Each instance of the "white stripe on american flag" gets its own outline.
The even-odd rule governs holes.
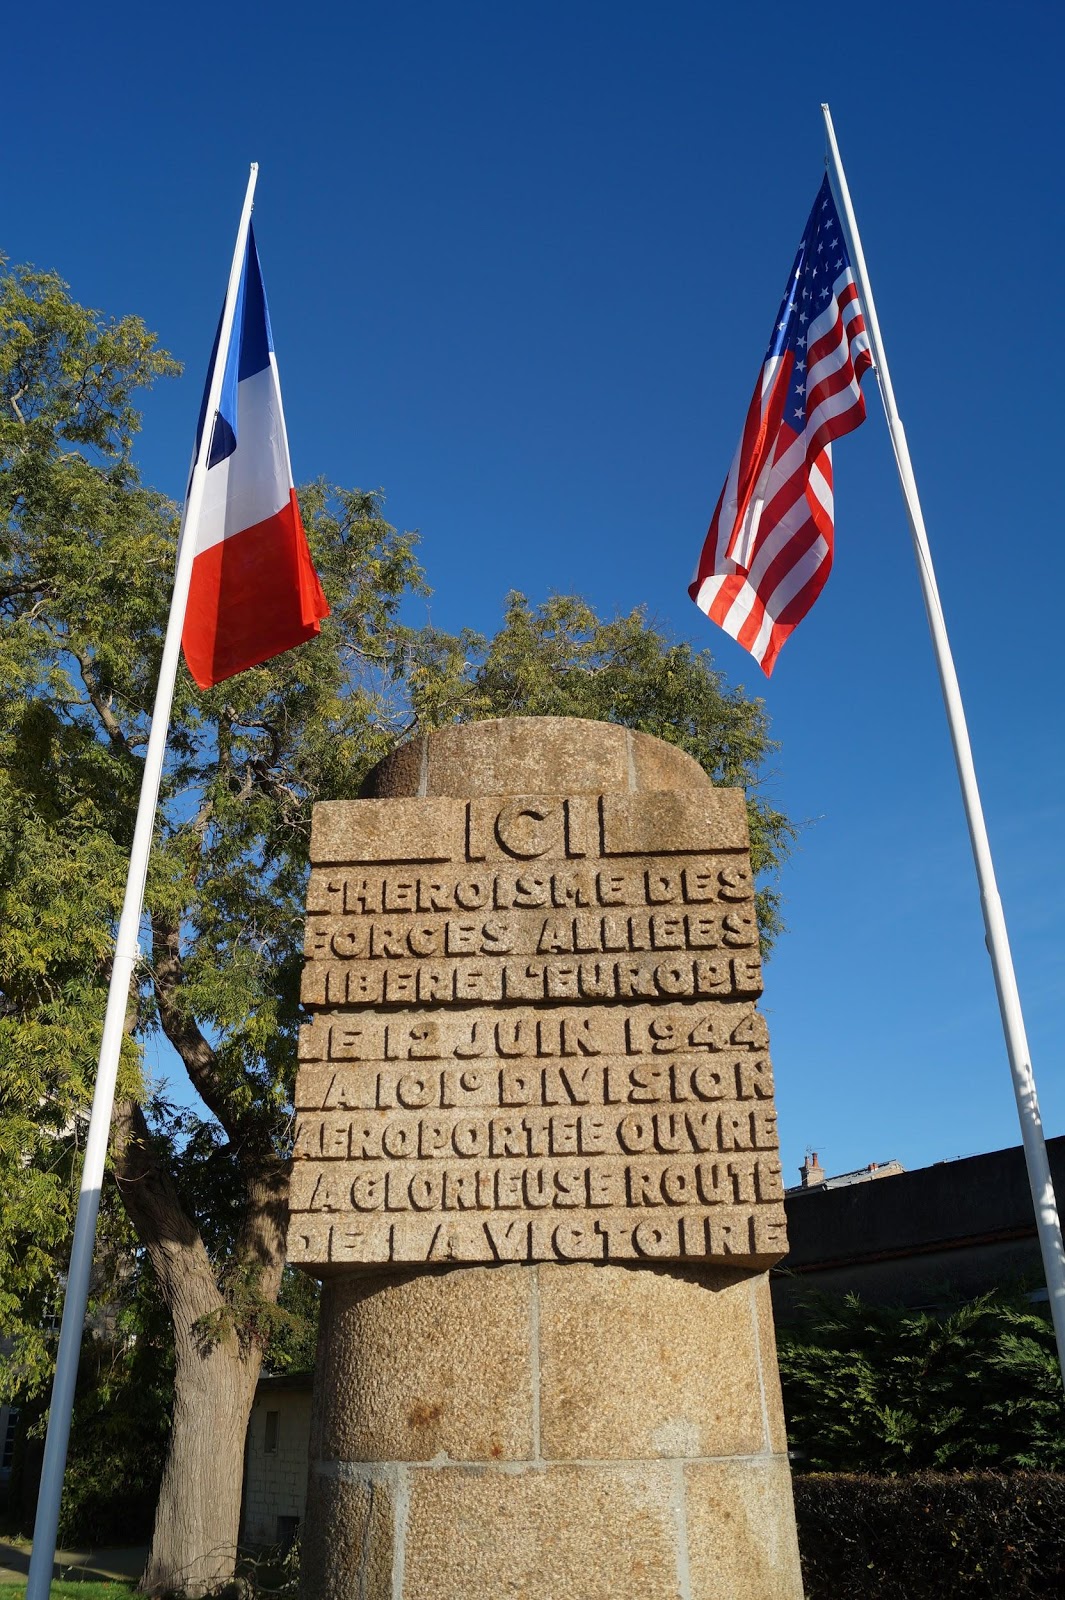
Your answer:
[[[788,550],[788,546],[799,537],[810,524],[808,508],[801,499],[794,503],[789,512],[781,518],[764,550],[759,550],[759,559],[748,575],[746,587],[750,597],[746,604],[744,618],[734,618],[731,613],[725,629],[738,638],[744,621],[756,603],[775,614],[793,595],[786,587],[789,572],[796,569],[787,567],[774,584],[770,578],[774,565]],[[740,622],[734,633],[732,623],[735,619]],[[782,597],[779,606],[774,603],[777,595]],[[801,553],[798,558],[801,563],[805,558]]]
[[[819,536],[802,557],[791,566],[762,609],[762,619],[758,632],[746,648],[760,663],[769,648],[776,621],[787,605],[798,596],[817,575],[828,553],[826,542]]]

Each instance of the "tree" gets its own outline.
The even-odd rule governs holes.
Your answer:
[[[159,583],[149,563],[169,514],[163,502],[140,487],[127,462],[136,420],[131,395],[177,367],[134,317],[106,324],[71,302],[56,275],[27,272],[6,277],[0,290],[0,883],[0,1268],[0,1321],[9,1342],[0,1348],[0,1371],[31,1390],[40,1383],[50,1359],[45,1330],[54,1305],[54,1257],[68,1236],[76,1190],[78,1111],[88,1103],[95,1057],[92,1036],[102,1017],[100,980],[109,959],[109,932],[121,892],[123,829],[109,826],[112,796],[117,820],[123,815],[131,773],[90,725],[86,705],[74,706],[69,674],[51,668],[58,644],[50,603],[58,589],[75,614],[88,588],[111,595],[115,627],[143,630],[145,594]],[[109,528],[107,564],[94,572],[94,528]],[[128,586],[112,556],[127,547]]]
[[[424,586],[412,539],[387,525],[375,495],[314,485],[300,493],[310,542],[333,612],[318,640],[201,694],[185,674],[178,683],[156,843],[148,875],[141,970],[132,1004],[111,1145],[117,1186],[172,1322],[175,1348],[172,1423],[145,1585],[199,1594],[232,1575],[244,1436],[265,1343],[284,1341],[282,1286],[302,927],[311,807],[316,799],[356,795],[367,769],[413,727],[521,711],[608,717],[683,743],[717,780],[754,784],[770,747],[763,708],[726,687],[706,656],[670,644],[638,614],[604,624],[580,601],[558,598],[536,609],[515,595],[492,643],[402,626],[399,605]],[[0,574],[0,842],[7,868],[0,908],[0,1071],[13,1090],[13,1117],[0,1130],[11,1244],[0,1264],[2,1302],[18,1323],[14,1364],[25,1386],[43,1381],[50,1353],[33,1324],[33,1300],[51,1283],[69,1231],[74,1153],[54,1154],[88,1100],[102,1018],[112,927],[120,900],[173,565],[176,510],[140,484],[129,456],[137,423],[130,396],[174,366],[134,318],[113,324],[73,304],[54,276],[14,271],[0,287],[0,486],[4,514]],[[144,1045],[161,1031],[176,1053],[203,1110],[177,1113],[146,1082]],[[772,870],[788,847],[788,821],[752,792],[750,807],[759,865]],[[762,901],[770,930],[777,924],[771,892]]]
[[[149,875],[142,980],[132,1006],[114,1122],[114,1165],[119,1189],[172,1319],[175,1343],[174,1418],[146,1582],[200,1591],[233,1571],[245,1424],[283,1273],[289,1091],[297,1022],[302,883],[310,805],[318,794],[354,794],[367,767],[390,747],[405,711],[390,697],[403,649],[395,618],[399,600],[422,584],[410,541],[384,523],[373,495],[329,492],[319,484],[303,494],[304,515],[333,608],[330,649],[293,653],[200,696],[185,675],[177,691],[157,840]],[[7,1371],[27,1390],[43,1382],[50,1357],[42,1315],[70,1224],[76,1119],[89,1101],[109,965],[111,929],[122,891],[173,565],[175,508],[140,485],[129,455],[137,424],[132,395],[176,366],[135,318],[112,323],[74,304],[55,275],[15,271],[0,289],[0,843],[5,865],[0,913],[0,1055],[5,1093],[3,1310],[15,1336]],[[205,1108],[199,1119],[152,1114],[140,1047],[154,1028],[169,1038]]]

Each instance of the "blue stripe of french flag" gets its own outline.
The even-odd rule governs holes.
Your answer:
[[[209,687],[314,637],[330,611],[312,562],[293,484],[278,374],[260,266],[253,233],[249,228],[218,408],[209,445],[202,508],[194,531],[195,555],[182,636],[183,649],[191,674],[200,688]],[[194,460],[199,457],[212,374],[219,358],[217,333],[200,416]]]

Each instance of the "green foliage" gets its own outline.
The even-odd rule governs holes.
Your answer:
[[[257,1343],[263,1353],[263,1370],[272,1374],[309,1371],[314,1367],[317,1339],[320,1289],[316,1279],[285,1266],[276,1303],[262,1294],[259,1274],[253,1264],[230,1261],[222,1275],[223,1301],[215,1311],[198,1319],[194,1332],[205,1350],[233,1334],[244,1350]]]
[[[971,1470],[983,1467],[1065,1470],[1065,1405],[1051,1322],[1022,1295],[998,1292],[940,1312],[870,1307],[857,1296],[812,1301],[803,1323],[779,1330],[779,1359],[790,1442],[804,1471],[903,1473],[928,1468]]]
[[[173,1396],[173,1336],[168,1315],[142,1253],[137,1252],[129,1226],[113,1193],[106,1195],[90,1311],[81,1351],[59,1526],[59,1543],[71,1548],[147,1541],[165,1457]],[[10,1520],[28,1535],[32,1532],[38,1473],[47,1417],[47,1395],[24,1390],[8,1500]],[[54,1357],[55,1335],[44,1334],[47,1357]]]
[[[42,1323],[55,1308],[55,1265],[68,1235],[76,1196],[79,1116],[88,1102],[103,1011],[104,987],[129,838],[128,797],[135,776],[129,754],[100,739],[86,716],[88,688],[74,679],[78,648],[94,632],[104,640],[93,682],[106,709],[115,636],[143,624],[145,597],[157,588],[167,516],[162,500],[139,488],[126,454],[136,423],[134,391],[177,369],[136,317],[109,322],[71,302],[56,275],[21,271],[0,278],[0,1105],[0,1324],[9,1342],[0,1345],[0,1393],[41,1384],[51,1359]],[[141,691],[155,670],[154,653],[141,658]]]
[[[307,1372],[314,1368],[316,1354],[320,1298],[320,1287],[317,1281],[305,1273],[286,1267],[283,1277],[274,1319],[264,1350],[264,1369],[274,1374]]]
[[[806,1600],[959,1600],[1057,1600],[1065,1590],[1065,1473],[946,1473],[924,1472],[901,1478],[815,1474],[794,1479],[795,1503]]]
[[[168,1318],[145,1262],[139,1261],[120,1301],[112,1303],[108,1326],[85,1341],[78,1381],[61,1509],[59,1542],[69,1547],[140,1543],[148,1541],[164,1464],[173,1398],[173,1340]]]

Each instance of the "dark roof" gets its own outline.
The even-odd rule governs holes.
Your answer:
[[[885,1161],[869,1163],[864,1167],[838,1174],[827,1175],[811,1182],[805,1182],[788,1187],[785,1192],[787,1196],[813,1192],[819,1189],[869,1181],[877,1181],[882,1178],[896,1175],[906,1169],[893,1157]]]
[[[882,1259],[978,1243],[1034,1236],[1036,1219],[1021,1145],[888,1176],[879,1181],[831,1186],[817,1185],[785,1198],[790,1250],[780,1269],[799,1272],[832,1265]],[[1056,1193],[1065,1198],[1065,1136],[1046,1141]]]

